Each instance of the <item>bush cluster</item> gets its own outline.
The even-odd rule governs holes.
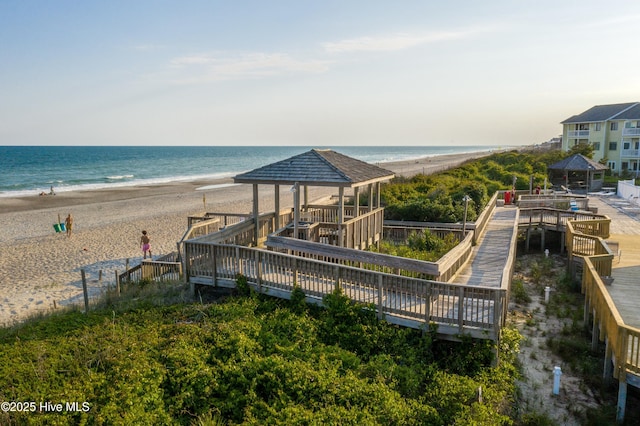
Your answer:
[[[547,166],[564,158],[567,154],[560,151],[550,151],[542,154],[512,151],[503,153],[497,153],[467,163],[457,168],[433,175],[417,175],[410,178],[397,178],[383,188],[381,194],[382,201],[385,206],[385,219],[396,220],[452,223],[462,221],[464,214],[464,195],[469,196],[471,200],[468,205],[467,220],[474,221],[489,199],[496,191],[511,189],[515,176],[516,190],[529,189],[530,176],[534,178],[534,185],[542,185],[547,174]]]
[[[513,393],[513,373],[506,363],[491,368],[491,342],[466,340],[464,344],[433,341],[433,332],[398,328],[378,319],[371,307],[354,304],[339,291],[325,298],[326,309],[301,305],[299,298],[290,310],[289,302],[255,295],[231,298],[220,304],[130,308],[126,312],[95,311],[87,315],[76,312],[58,315],[0,333],[0,400],[17,400],[90,402],[90,412],[36,413],[0,413],[0,423],[59,424],[190,424],[199,423],[240,424],[456,424],[510,424],[503,407]],[[482,386],[484,402],[477,402],[476,392]]]

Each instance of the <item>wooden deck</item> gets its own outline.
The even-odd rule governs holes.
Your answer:
[[[187,280],[194,284],[234,287],[236,274],[243,274],[255,291],[288,299],[295,286],[302,289],[310,302],[318,303],[338,286],[353,300],[374,304],[379,316],[392,323],[420,329],[431,323],[438,324],[438,334],[455,338],[462,333],[478,338],[497,340],[506,317],[508,295],[515,256],[518,210],[514,207],[497,207],[493,203],[487,210],[490,219],[480,228],[486,231],[482,233],[475,248],[475,257],[468,261],[471,244],[467,237],[469,249],[458,255],[468,264],[468,274],[458,274],[459,283],[416,278],[381,272],[375,268],[358,268],[345,264],[341,258],[330,259],[330,251],[345,250],[319,243],[328,250],[322,260],[254,248],[217,243],[201,238],[185,242],[185,271]]]
[[[638,278],[640,271],[640,222],[638,218],[640,212],[629,208],[628,202],[617,197],[593,197],[590,204],[611,218],[610,231],[604,244],[607,248],[608,254],[591,253],[584,256],[584,269],[582,287],[585,294],[585,322],[591,315],[593,319],[592,338],[592,348],[596,350],[598,340],[606,342],[605,351],[604,374],[605,380],[613,376],[618,380],[617,422],[623,423],[626,408],[627,384],[640,388],[640,300],[638,293]],[[609,277],[614,280],[608,284]],[[571,238],[567,233],[567,242]]]
[[[514,231],[518,218],[518,209],[514,207],[496,207],[484,234],[479,240],[477,245],[473,248],[470,262],[449,282],[453,283],[474,286],[478,285],[496,288],[501,288],[506,260],[510,257],[512,249],[516,243],[516,235]]]
[[[611,218],[610,237],[606,240],[618,244],[608,244],[616,248],[612,268],[613,283],[606,288],[625,324],[635,327],[640,328],[640,222],[636,215],[627,213],[624,208],[627,203],[619,197],[611,197],[603,198],[595,197],[590,201],[591,205],[598,207],[598,212],[605,214]]]

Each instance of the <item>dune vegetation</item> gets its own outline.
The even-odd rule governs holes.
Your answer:
[[[110,294],[87,314],[75,310],[59,313],[0,330],[0,401],[12,402],[11,409],[0,411],[0,424],[387,424],[449,425],[454,424],[513,424],[517,356],[521,335],[516,331],[505,327],[498,348],[493,341],[473,340],[462,335],[457,343],[436,340],[434,329],[416,330],[401,328],[377,319],[372,306],[354,304],[338,291],[324,298],[324,308],[305,304],[302,292],[296,290],[290,302],[253,294],[239,275],[237,292],[233,296],[193,302],[182,283],[161,287],[151,283],[136,283],[118,298]],[[383,198],[389,219],[453,222],[461,219],[463,195],[471,196],[467,220],[473,220],[495,190],[510,188],[515,174],[517,190],[527,187],[531,174],[537,182],[543,181],[547,164],[558,160],[558,153],[539,155],[511,152],[492,155],[438,175],[399,179],[384,187]]]

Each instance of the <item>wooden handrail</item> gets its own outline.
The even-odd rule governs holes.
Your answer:
[[[193,240],[184,242],[187,262],[185,273],[192,282],[234,287],[237,274],[243,274],[257,291],[288,297],[295,286],[301,287],[307,297],[320,299],[339,285],[345,294],[354,300],[375,304],[380,315],[386,318],[393,317],[397,321],[413,321],[416,327],[432,322],[438,323],[444,329],[454,329],[456,333],[469,333],[475,337],[495,339],[499,336],[500,322],[495,323],[494,309],[502,310],[506,300],[506,291],[490,287],[461,285],[401,276],[270,251],[247,247],[217,244]]]
[[[585,296],[589,309],[595,311],[595,315],[602,326],[601,340],[607,336],[617,367],[613,372],[614,378],[620,378],[620,375],[630,372],[636,374],[640,372],[640,329],[625,324],[605,286],[602,277],[611,275],[614,255],[602,237],[583,233],[582,231],[592,232],[596,233],[605,231],[608,238],[608,226],[602,227],[601,220],[594,220],[593,226],[587,226],[589,221],[578,221],[568,220],[566,230],[566,240],[570,263],[573,256],[581,256],[584,260],[584,271],[582,279],[582,290]]]

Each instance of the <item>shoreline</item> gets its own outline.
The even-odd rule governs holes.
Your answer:
[[[86,270],[89,292],[92,297],[101,294],[106,286],[115,282],[115,271],[123,272],[128,260],[130,267],[138,264],[142,258],[140,239],[142,229],[149,232],[154,258],[173,251],[187,228],[187,215],[200,214],[206,210],[211,212],[251,213],[252,189],[250,185],[233,185],[231,177],[146,186],[138,186],[90,191],[70,191],[48,196],[0,197],[0,223],[6,224],[0,236],[0,286],[4,295],[0,301],[0,325],[12,325],[36,314],[82,301],[81,269]],[[484,152],[426,157],[421,159],[377,164],[401,176],[407,177],[421,173],[432,173],[451,168],[471,159],[485,157],[493,152]],[[273,210],[273,187],[264,185],[259,188],[260,212]],[[73,235],[68,239],[64,232],[56,233],[53,227],[59,216],[63,221],[69,212],[74,216]],[[309,198],[314,200],[337,192],[336,188],[309,187]],[[292,196],[282,188],[281,209],[292,206]],[[98,279],[102,272],[102,282]]]

